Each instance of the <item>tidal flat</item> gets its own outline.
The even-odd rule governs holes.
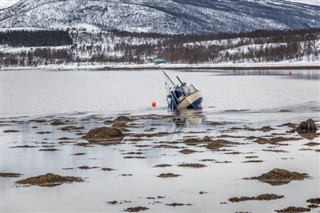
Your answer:
[[[311,133],[308,138],[294,131],[300,121],[296,121],[289,127],[278,122],[268,123],[271,130],[263,131],[265,123],[261,122],[247,123],[233,121],[229,123],[217,122],[213,126],[211,121],[207,119],[202,111],[188,111],[188,117],[173,112],[166,115],[120,115],[116,117],[105,117],[97,115],[78,114],[33,118],[2,119],[2,150],[3,166],[1,178],[4,210],[24,211],[28,209],[46,210],[53,207],[57,211],[73,210],[118,211],[139,209],[153,211],[206,211],[212,209],[225,212],[240,211],[258,211],[262,207],[271,211],[291,206],[308,207],[306,200],[318,198],[319,188],[315,187],[319,182],[319,133]],[[83,137],[93,128],[118,126],[124,137],[109,143],[90,142]],[[270,143],[259,143],[258,138],[273,139],[281,136],[283,140]],[[271,183],[256,176],[271,172]],[[260,199],[260,194],[277,194],[275,199]],[[245,202],[231,201],[233,197],[244,197]],[[201,119],[201,123],[194,123],[189,117]],[[20,199],[24,201],[18,207],[15,202]],[[319,206],[314,206],[310,210],[319,211]],[[38,134],[39,131],[48,132],[47,134]],[[60,125],[54,125],[58,120]],[[319,120],[316,125],[319,129]]]
[[[148,99],[137,98],[146,101],[127,106],[122,110],[111,109],[88,111],[80,111],[78,103],[83,103],[86,109],[97,104],[102,93],[96,94],[96,103],[74,99],[75,109],[61,113],[58,104],[57,108],[51,107],[49,111],[42,111],[49,102],[59,97],[49,98],[47,103],[26,103],[26,107],[16,114],[7,109],[1,121],[1,173],[2,211],[7,212],[45,211],[62,212],[188,212],[289,212],[305,211],[319,212],[319,187],[320,149],[319,130],[306,133],[297,131],[300,123],[313,118],[316,128],[320,129],[319,102],[319,80],[286,76],[244,75],[174,72],[189,80],[195,79],[208,84],[197,84],[206,98],[203,110],[173,112],[167,110],[161,100],[156,108],[146,107],[145,102],[149,100],[151,91],[144,90]],[[4,85],[4,100],[20,104],[19,95],[12,97],[17,91],[9,91],[9,85]],[[102,75],[112,78],[120,74],[105,72],[79,73],[96,79]],[[144,76],[158,75],[153,72],[136,72],[136,78],[130,85],[143,79]],[[102,129],[108,131],[101,136],[106,140],[92,140],[98,133],[92,134],[92,130]],[[230,90],[222,92],[220,80],[229,86]],[[126,99],[126,87],[122,92],[121,101]],[[278,89],[278,94],[270,93],[269,88]],[[48,73],[56,79],[61,73]],[[118,129],[110,135],[108,133],[110,129]],[[72,102],[68,101],[67,105],[71,110]],[[252,89],[253,81],[257,88]],[[40,72],[40,78],[46,76]],[[63,92],[56,95],[63,97]],[[6,101],[3,106],[10,106]],[[154,92],[157,96],[158,86]]]

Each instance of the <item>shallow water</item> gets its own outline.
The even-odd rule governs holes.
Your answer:
[[[122,212],[125,208],[137,206],[148,206],[150,212],[234,212],[238,211],[269,212],[291,206],[307,207],[306,199],[320,197],[319,185],[320,167],[319,146],[311,147],[303,145],[309,142],[320,142],[318,137],[310,140],[301,138],[297,133],[285,133],[291,128],[278,126],[286,122],[298,123],[312,117],[319,125],[320,87],[318,78],[302,78],[294,76],[294,70],[289,76],[285,70],[280,74],[270,75],[246,73],[178,72],[169,72],[170,76],[179,75],[182,80],[193,83],[204,95],[203,111],[183,111],[178,115],[166,110],[165,95],[163,74],[159,71],[127,72],[62,72],[16,71],[14,72],[2,72],[1,168],[2,172],[18,172],[24,174],[19,178],[1,178],[1,211],[6,212],[32,212],[36,211],[69,212]],[[140,119],[134,122],[138,126],[130,129],[131,136],[126,136],[123,142],[119,145],[84,147],[74,145],[84,141],[76,132],[62,131],[61,127],[71,125],[85,128],[77,133],[85,133],[92,128],[105,126],[104,121],[112,119],[123,113],[130,115],[148,115],[153,114],[170,115],[171,117],[159,119]],[[34,186],[26,187],[16,185],[15,181],[49,172],[62,175],[85,177],[86,181],[82,183],[65,184],[51,188]],[[254,180],[243,180],[243,178],[260,175],[274,168],[280,168],[303,173],[308,173],[312,178],[301,181],[292,181],[286,185],[274,186]],[[217,138],[225,134],[239,137],[222,138],[239,144],[224,151],[212,151],[200,146],[189,146],[183,143],[176,143],[190,136],[200,138],[206,136]],[[302,139],[281,143],[289,145],[275,146],[269,144],[261,145],[245,138],[249,136],[271,136],[272,133]],[[235,196],[255,196],[264,193],[272,193],[286,196],[286,198],[272,201],[249,201],[231,204],[228,199]],[[129,141],[135,134],[144,133],[151,127],[157,128],[150,133],[162,132],[175,133],[149,138],[143,137],[136,141]],[[231,132],[231,128],[244,126],[256,128],[270,126],[276,129],[269,132],[239,130]],[[184,162],[205,164],[206,168],[184,168],[177,165]],[[125,159],[126,152],[143,152],[144,159]],[[164,179],[157,177],[160,173],[180,173],[180,177]],[[263,163],[242,163],[247,160],[246,156],[257,156]],[[51,126],[52,119],[67,120],[67,124],[62,126]],[[160,142],[164,142],[182,148],[155,148]],[[54,152],[38,151],[48,145],[58,149]],[[131,202],[112,206],[106,202],[115,200]],[[184,148],[198,151],[188,155],[178,152]],[[172,203],[193,204],[189,206],[170,207],[166,205]],[[230,163],[202,162],[201,159],[214,159],[219,162],[230,161]],[[71,143],[61,144],[61,137],[69,137]],[[96,169],[80,170],[79,166],[96,166]],[[316,71],[299,71],[299,75],[309,75]],[[31,145],[35,148],[11,148],[20,145]],[[172,167],[156,168],[153,166],[165,163]],[[11,128],[20,131],[15,133],[3,133]],[[151,108],[151,103],[154,99],[157,103],[157,108]],[[45,123],[36,123],[33,119],[44,119]],[[105,167],[114,168],[114,171],[101,171]],[[286,152],[270,152],[265,149],[282,150]],[[223,125],[212,125],[211,122],[224,122]],[[238,154],[227,154],[233,151],[241,152]],[[164,195],[165,198],[148,199]],[[77,157],[75,153],[86,153]],[[121,176],[124,174],[132,174],[132,176]],[[201,190],[206,194],[198,194]]]

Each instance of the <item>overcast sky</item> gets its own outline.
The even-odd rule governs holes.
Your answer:
[[[20,0],[0,0],[0,8],[5,8],[10,6],[19,1]],[[290,0],[288,1],[298,2],[310,4],[319,5],[320,7],[320,0]]]

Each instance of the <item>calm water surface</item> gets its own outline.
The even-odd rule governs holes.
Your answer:
[[[112,115],[125,112],[139,112],[146,113],[150,111],[151,102],[156,100],[159,112],[165,110],[166,106],[164,82],[164,77],[161,71],[131,71],[101,72],[67,71],[63,72],[35,71],[3,71],[1,75],[2,105],[2,117],[25,116],[37,116],[61,113],[84,112],[99,112]],[[317,71],[280,71],[271,76],[268,72],[256,73],[248,71],[248,75],[244,72],[217,73],[203,72],[169,72],[170,76],[176,80],[174,76],[179,75],[182,80],[188,83],[192,83],[203,93],[204,99],[203,107],[207,111],[218,113],[225,110],[240,110],[247,109],[252,111],[269,110],[284,110],[291,109],[304,111],[304,107],[319,107],[320,97],[320,87]],[[264,73],[269,75],[261,75]]]

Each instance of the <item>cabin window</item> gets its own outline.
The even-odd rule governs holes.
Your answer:
[[[192,84],[189,86],[189,90],[190,94],[191,94],[197,91],[197,90]]]

